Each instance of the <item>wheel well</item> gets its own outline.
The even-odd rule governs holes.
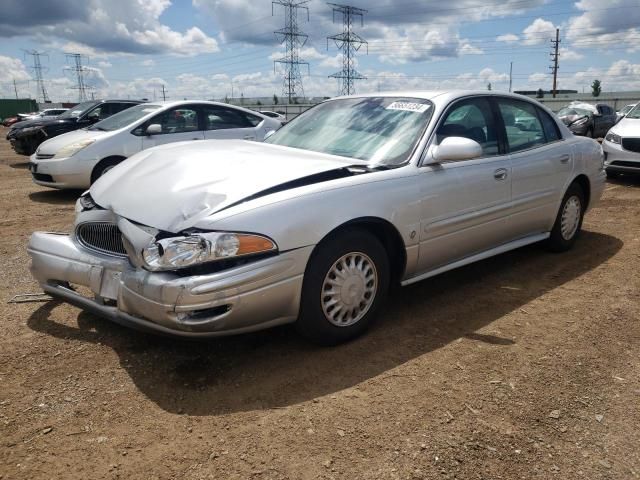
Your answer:
[[[351,220],[337,227],[327,234],[318,244],[316,248],[326,239],[335,235],[341,231],[348,228],[357,227],[367,231],[376,237],[383,245],[388,255],[391,275],[390,283],[399,282],[403,275],[406,267],[406,246],[400,234],[394,225],[385,219],[374,217],[364,217]]]
[[[572,183],[577,183],[581,187],[585,197],[585,211],[588,207],[590,202],[590,197],[591,191],[590,184],[589,180],[587,176],[582,174],[574,179]]]
[[[93,167],[91,174],[91,178],[92,184],[94,180],[95,182],[95,174],[101,166],[108,162],[115,161],[113,160],[120,162],[124,160],[128,157],[116,155],[112,155],[114,156],[109,156],[102,159]]]

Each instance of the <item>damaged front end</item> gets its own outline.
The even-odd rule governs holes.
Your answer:
[[[143,330],[185,337],[206,337],[245,332],[294,321],[297,316],[304,268],[311,251],[310,247],[288,252],[278,252],[275,242],[262,236],[224,232],[187,231],[176,235],[132,222],[96,205],[88,194],[78,201],[75,230],[71,235],[37,232],[32,235],[28,248],[32,261],[31,271],[46,293],[118,323]]]
[[[7,138],[15,152],[22,155],[31,155],[36,152],[38,146],[48,138],[48,135],[43,126],[36,126],[17,129],[13,129],[7,134]]]

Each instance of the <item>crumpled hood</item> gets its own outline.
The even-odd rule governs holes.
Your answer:
[[[566,115],[559,117],[564,124],[568,126],[569,126],[578,120],[586,117],[588,115]]]
[[[37,153],[48,155],[54,155],[62,148],[70,144],[89,139],[93,139],[97,140],[113,132],[106,132],[95,130],[90,131],[85,129],[81,129],[79,130],[75,130],[52,138],[42,143],[37,149]]]
[[[640,137],[640,119],[633,119],[625,117],[618,122],[610,131],[622,137]]]
[[[131,157],[100,178],[90,189],[93,199],[104,208],[111,209],[115,214],[145,225],[172,232],[178,232],[194,225],[202,218],[264,190],[304,177],[344,167],[358,163],[350,159],[319,153],[274,145],[240,140],[210,140],[174,143],[146,150]]]

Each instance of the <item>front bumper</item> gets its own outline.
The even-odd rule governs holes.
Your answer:
[[[628,173],[640,173],[640,153],[623,149],[621,145],[612,143],[605,139],[602,144],[605,155],[605,160],[604,165],[606,170],[611,172]]]
[[[217,273],[181,277],[173,273],[150,272],[132,266],[127,259],[97,255],[78,246],[69,235],[37,232],[31,236],[28,248],[32,261],[31,271],[46,293],[120,324],[142,330],[190,338],[221,336],[257,330],[295,321],[299,308],[303,275],[312,247],[305,247]],[[81,285],[90,289],[95,298],[88,298],[68,286]]]
[[[61,189],[84,189],[89,188],[91,173],[93,168],[98,160],[86,159],[78,157],[53,158],[49,159],[37,159],[37,154],[30,155],[29,169],[32,175],[33,182],[39,185]]]

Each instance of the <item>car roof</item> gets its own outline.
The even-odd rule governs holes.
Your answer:
[[[461,98],[471,96],[490,96],[509,97],[517,99],[536,102],[535,99],[518,94],[501,91],[475,90],[451,89],[453,90],[404,90],[366,93],[335,97],[326,101],[338,99],[349,98],[384,97],[404,97],[421,99],[440,102],[448,102],[457,98]]]

